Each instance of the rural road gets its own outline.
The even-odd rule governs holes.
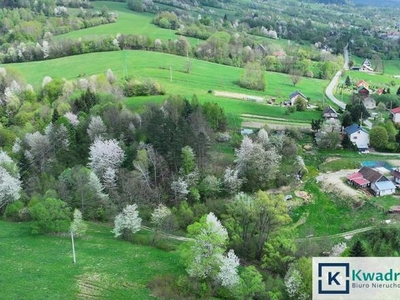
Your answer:
[[[337,85],[342,74],[342,70],[339,70],[335,75],[327,87],[325,91],[325,93],[328,98],[342,109],[344,110],[346,106],[347,105],[343,102],[339,100],[333,95],[333,91],[336,86]],[[348,70],[349,55],[348,54],[348,45],[346,45],[343,50],[344,52],[344,64],[343,68],[344,70]],[[364,120],[363,122],[368,128],[372,128],[372,123],[368,120]]]

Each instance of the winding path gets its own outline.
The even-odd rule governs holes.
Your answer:
[[[332,79],[325,91],[325,93],[328,98],[342,109],[344,110],[347,104],[339,100],[333,95],[333,91],[336,86],[337,85],[342,74],[342,70],[339,70]],[[348,52],[348,44],[344,47],[343,51],[344,55],[344,63],[343,68],[344,70],[348,70],[349,55]],[[372,123],[368,120],[363,120],[363,122],[368,128],[372,128]]]

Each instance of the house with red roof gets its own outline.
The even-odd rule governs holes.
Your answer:
[[[364,88],[369,89],[369,84],[364,80],[359,81],[356,85],[357,89],[361,87],[366,87]]]
[[[355,186],[359,188],[371,188],[375,196],[380,196],[389,195],[395,193],[396,188],[393,182],[385,176],[379,172],[371,168],[363,166],[359,171],[354,173],[347,176],[347,182],[350,184]]]
[[[394,123],[400,123],[400,107],[398,107],[391,110],[391,112],[390,117]]]

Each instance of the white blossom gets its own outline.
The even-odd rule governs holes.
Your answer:
[[[75,209],[73,215],[73,220],[71,224],[70,229],[75,234],[79,236],[81,236],[85,233],[87,229],[87,225],[85,223],[82,218],[82,214],[79,209]]]
[[[80,78],[78,82],[78,84],[80,88],[81,89],[83,90],[87,90],[89,87],[89,81],[85,78]]]
[[[176,200],[177,199],[184,199],[187,195],[189,192],[187,183],[183,178],[179,177],[179,178],[171,183],[171,190],[174,192]]]
[[[92,116],[88,127],[87,132],[91,140],[93,141],[96,139],[102,139],[105,135],[107,131],[106,125],[104,123],[101,117],[99,116]]]
[[[117,175],[115,169],[108,167],[105,171],[103,175],[103,179],[104,185],[108,190],[114,189],[116,185]]]
[[[12,149],[12,151],[14,154],[18,154],[21,150],[22,149],[21,142],[22,142],[20,138],[18,137],[17,137],[14,142]],[[1,158],[0,160],[1,162]]]
[[[112,169],[117,170],[121,164],[124,158],[124,152],[116,140],[104,140],[96,139],[90,147],[89,168],[94,172],[101,178],[108,167]]]
[[[139,231],[141,226],[141,222],[142,220],[138,215],[137,206],[136,204],[132,204],[125,207],[121,213],[117,215],[114,222],[115,226],[113,232],[117,238],[122,235],[125,229],[133,234]]]
[[[268,133],[265,129],[261,128],[258,133],[257,136],[258,141],[264,146],[265,149],[269,142],[269,137]]]
[[[116,77],[112,71],[113,70],[109,69],[106,72],[106,77],[109,83],[111,84],[115,82],[116,81]]]
[[[217,277],[217,281],[221,283],[222,286],[229,288],[231,288],[237,285],[240,279],[238,273],[239,259],[235,254],[233,250],[231,248],[227,254],[227,255],[222,257],[221,261],[220,270],[216,277]]]
[[[113,45],[117,47],[119,47],[119,43],[117,38],[114,38],[112,42]]]
[[[293,298],[298,294],[302,281],[300,273],[295,269],[289,276],[285,276],[285,284],[286,290],[290,298]]]
[[[65,116],[69,122],[73,127],[77,127],[79,125],[79,121],[77,115],[76,115],[71,112],[68,112],[64,114],[64,118]]]
[[[228,235],[227,231],[218,219],[214,214],[215,213],[211,212],[207,215],[206,221],[208,225],[208,228],[211,233],[216,234],[221,238],[221,240],[225,241],[228,239]]]
[[[48,76],[45,76],[43,79],[42,84],[42,88],[46,87],[44,86],[46,85],[52,81],[52,78]]]
[[[0,74],[3,78],[4,77],[7,75],[6,69],[2,67],[0,67]]]
[[[238,175],[238,170],[231,169],[229,166],[225,171],[223,181],[224,186],[228,191],[229,193],[234,194],[240,190],[243,181]]]
[[[16,200],[20,197],[21,185],[21,181],[17,178],[13,176],[2,166],[0,166],[0,208],[7,204]]]
[[[159,204],[157,208],[155,208],[151,215],[151,223],[156,227],[160,227],[165,219],[171,215],[172,213],[170,209],[164,205],[163,204]]]
[[[93,189],[96,194],[96,196],[100,198],[101,199],[105,199],[108,197],[107,194],[103,193],[104,188],[99,178],[98,177],[95,173],[91,171],[89,175],[89,180],[88,185]]]

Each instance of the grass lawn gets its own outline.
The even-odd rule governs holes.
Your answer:
[[[377,222],[385,219],[385,214],[376,209],[368,203],[366,203],[360,208],[354,209],[343,203],[337,201],[335,197],[321,190],[314,180],[310,180],[306,184],[304,189],[312,195],[314,203],[308,204],[297,208],[292,211],[292,216],[295,223],[304,214],[308,214],[306,222],[298,227],[299,237],[305,237],[311,234],[315,236],[325,236],[353,230],[373,225]]]
[[[164,85],[167,95],[178,94],[190,99],[193,94],[197,95],[200,101],[207,101],[218,102],[225,110],[227,114],[238,116],[246,113],[281,118],[295,122],[306,122],[320,117],[321,112],[314,111],[296,112],[289,115],[285,114],[286,108],[276,105],[274,106],[241,100],[218,97],[208,93],[209,90],[217,90],[233,92],[266,97],[264,98],[276,97],[277,101],[287,100],[289,95],[296,90],[300,90],[307,96],[311,98],[311,104],[322,101],[322,90],[328,82],[319,79],[303,78],[294,88],[287,74],[266,72],[267,91],[263,92],[244,89],[235,84],[244,70],[243,69],[192,59],[192,71],[188,74],[183,71],[186,58],[163,53],[140,51],[115,51],[117,52],[94,53],[67,57],[44,61],[2,65],[7,68],[13,68],[25,76],[27,83],[31,83],[35,87],[39,87],[44,77],[49,76],[53,78],[77,79],[79,75],[84,73],[88,76],[96,74],[104,74],[109,67],[119,79],[126,73],[131,77],[144,78],[152,78]],[[151,101],[160,102],[168,96],[157,96],[153,97],[138,97],[127,99],[127,105],[132,108],[138,109],[145,103]]]
[[[96,10],[101,10],[103,6],[107,6],[110,12],[117,12],[118,18],[115,23],[107,24],[88,28],[56,36],[53,38],[60,39],[73,39],[94,37],[103,36],[108,36],[110,35],[115,37],[118,33],[123,34],[133,34],[144,35],[154,39],[160,39],[166,41],[169,39],[175,40],[177,37],[174,30],[164,29],[152,24],[153,14],[147,13],[139,13],[132,11],[127,8],[126,2],[95,1],[91,3]],[[192,38],[188,38],[192,44],[197,44],[197,39]]]
[[[76,240],[77,263],[73,265],[70,237],[31,235],[28,223],[12,223],[0,221],[1,230],[0,235],[0,254],[2,258],[2,266],[0,273],[1,299],[90,299],[153,299],[146,285],[152,277],[169,273],[178,274],[184,271],[176,252],[166,252],[155,248],[137,245],[113,238],[110,228],[106,226],[91,224],[85,237]]]
[[[376,204],[377,205],[382,207],[386,210],[387,210],[392,206],[399,206],[400,204],[400,200],[399,196],[388,195],[386,196],[378,197],[374,197],[370,199],[371,202]]]

